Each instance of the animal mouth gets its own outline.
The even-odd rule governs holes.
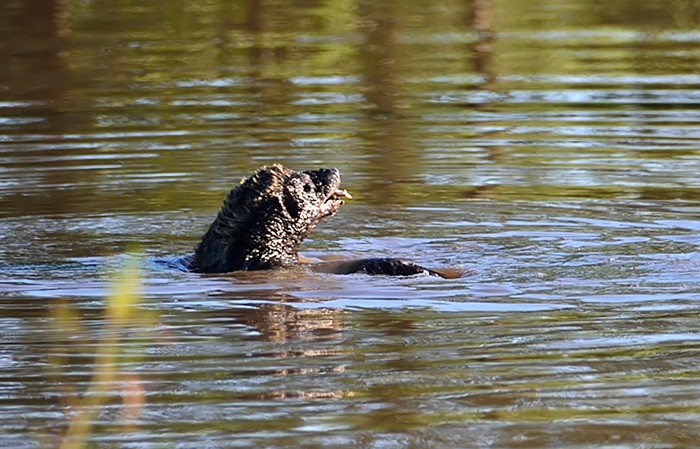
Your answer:
[[[344,199],[352,199],[352,195],[345,189],[337,189],[330,195],[329,195],[321,207],[321,216],[324,217],[335,215],[339,210],[341,206],[345,203]]]
[[[331,196],[328,200],[338,200],[342,201],[341,197],[342,198],[348,199],[352,199],[352,195],[345,189],[336,189],[336,190]]]

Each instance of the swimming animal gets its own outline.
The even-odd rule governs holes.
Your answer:
[[[300,263],[299,248],[305,237],[310,234],[320,221],[337,213],[346,200],[353,198],[346,190],[340,188],[341,180],[339,171],[334,168],[298,172],[276,164],[259,168],[253,175],[243,180],[229,192],[218,215],[202,238],[193,255],[181,259],[181,264],[191,271],[206,273],[222,273],[243,270],[264,270]],[[376,275],[404,275],[424,274],[447,277],[443,274],[416,264],[392,258],[367,258],[355,260],[324,262],[311,265],[313,269],[322,272],[345,274],[360,272]]]

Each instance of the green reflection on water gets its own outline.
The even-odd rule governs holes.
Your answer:
[[[29,103],[8,109],[12,125],[3,127],[12,142],[3,150],[8,157],[10,187],[0,200],[6,213],[83,212],[145,210],[215,209],[230,186],[262,163],[281,162],[297,167],[339,166],[361,201],[380,206],[473,198],[532,201],[589,198],[610,199],[697,200],[697,148],[693,131],[698,117],[684,100],[697,84],[693,31],[699,13],[686,2],[616,2],[603,8],[599,2],[449,1],[434,5],[340,0],[300,5],[286,2],[216,1],[136,3],[132,2],[49,2],[45,8],[32,9],[33,1],[5,3],[0,30],[8,44],[2,48],[5,67],[0,73],[0,101]]]

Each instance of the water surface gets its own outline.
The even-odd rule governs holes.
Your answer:
[[[413,447],[695,447],[700,439],[700,220],[699,5],[693,1],[440,2],[434,5],[385,1],[295,1],[93,2],[12,0],[0,8],[0,448],[59,447],[80,421],[86,425],[80,437],[89,448],[256,447],[408,448]],[[229,188],[260,165],[279,162],[298,169],[338,166],[354,199],[305,241],[303,253],[315,257],[400,257],[433,267],[461,269],[461,279],[318,274],[301,267],[270,272],[204,276],[167,269],[157,260],[190,253],[213,218]],[[118,307],[130,282],[122,275],[132,256],[138,260],[141,286],[132,309]]]

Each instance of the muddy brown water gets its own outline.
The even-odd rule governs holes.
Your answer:
[[[377,448],[697,447],[700,436],[700,103],[699,4],[695,1],[446,1],[442,2],[342,1],[41,2],[16,0],[0,3],[0,447],[185,448],[280,447]],[[306,240],[302,253],[314,257],[398,256],[433,267],[461,269],[466,275],[456,280],[317,274],[300,267],[270,272],[203,276],[166,269],[157,260],[189,253],[214,217],[228,188],[259,166],[276,161],[298,169],[337,167],[354,199]],[[134,255],[143,286],[129,315],[119,315],[119,280]]]

